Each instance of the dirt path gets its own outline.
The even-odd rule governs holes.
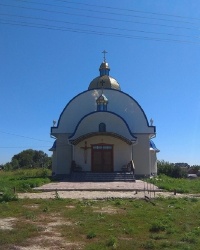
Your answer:
[[[182,197],[199,197],[198,195],[186,194],[178,194],[174,195],[174,193],[170,192],[158,192],[130,191],[49,191],[51,192],[31,193],[19,193],[18,196],[21,199],[25,198],[34,199],[53,199],[57,197],[58,197],[66,199],[66,198],[73,199],[98,199],[119,198],[125,198],[140,199],[145,197],[146,196],[150,198],[167,197],[173,197],[177,198]]]

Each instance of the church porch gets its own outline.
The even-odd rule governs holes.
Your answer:
[[[80,170],[84,172],[101,173],[110,173],[119,172],[123,171],[123,172],[127,171],[126,167],[132,160],[132,146],[126,142],[118,138],[113,137],[108,135],[98,135],[91,137],[84,141],[82,141],[73,146],[73,155],[72,157],[76,167],[75,170],[79,171]],[[74,170],[74,166],[72,166],[72,170]]]

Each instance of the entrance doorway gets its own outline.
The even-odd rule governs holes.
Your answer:
[[[113,172],[113,145],[101,144],[97,144],[99,145],[92,145],[92,172]]]

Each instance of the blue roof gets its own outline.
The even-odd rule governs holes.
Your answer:
[[[155,144],[151,139],[150,141],[150,149],[152,149],[157,152],[160,152],[159,148],[158,150]]]
[[[56,144],[57,140],[55,140],[52,147],[48,150],[51,151],[55,151],[56,149]]]

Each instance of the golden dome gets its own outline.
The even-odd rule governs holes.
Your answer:
[[[105,69],[109,69],[110,70],[108,63],[104,61],[104,62],[101,63],[99,70]]]
[[[120,86],[116,79],[112,78],[114,77],[109,76],[109,73],[110,69],[108,63],[104,61],[105,62],[102,62],[99,69],[100,73],[100,76],[97,77],[92,80],[88,88],[89,90],[92,89],[97,89],[108,88],[120,90]]]
[[[101,76],[97,77],[91,81],[91,82],[88,89],[90,90],[91,89],[97,89],[108,88],[120,90],[120,86],[116,79],[113,78],[109,76],[105,75],[103,76]]]

